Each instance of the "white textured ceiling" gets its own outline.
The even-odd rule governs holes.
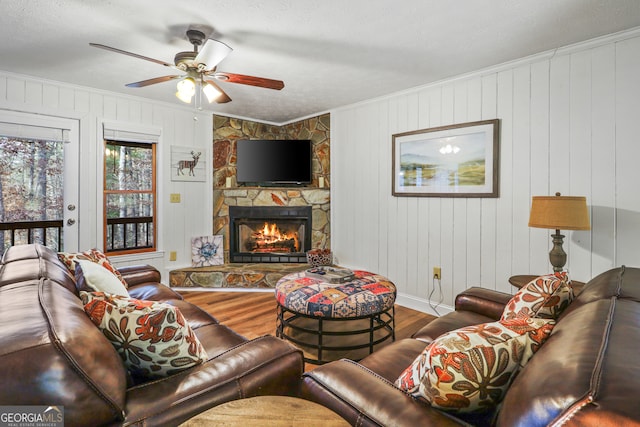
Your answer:
[[[640,0],[261,0],[0,0],[0,70],[38,77],[179,104],[175,96],[175,81],[142,88],[127,88],[124,84],[173,73],[161,65],[90,47],[89,42],[99,43],[172,63],[175,53],[192,49],[184,34],[189,27],[203,29],[235,50],[218,65],[218,70],[283,80],[286,88],[279,91],[221,82],[221,86],[234,101],[227,104],[204,107],[219,113],[276,123],[284,123],[341,106],[395,92],[607,34],[640,26]]]

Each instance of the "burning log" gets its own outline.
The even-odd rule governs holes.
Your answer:
[[[258,231],[254,231],[247,240],[247,248],[252,252],[262,252],[260,253],[277,252],[290,253],[299,251],[299,238],[297,233],[282,233],[274,223],[270,225],[265,223],[264,227]]]
[[[282,240],[271,242],[267,242],[263,240],[251,238],[248,245],[252,252],[287,252],[285,253],[297,252],[297,244],[295,239],[290,239]]]

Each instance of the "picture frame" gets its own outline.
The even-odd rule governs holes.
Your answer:
[[[392,195],[412,197],[460,197],[470,198],[474,197],[497,198],[499,194],[499,118],[451,125],[400,133],[392,135]]]
[[[208,236],[192,237],[191,244],[192,266],[195,267],[204,267],[224,264],[224,258],[223,235],[212,235]]]
[[[186,181],[199,182],[206,181],[206,173],[207,169],[206,164],[206,150],[201,147],[171,146],[171,181]]]

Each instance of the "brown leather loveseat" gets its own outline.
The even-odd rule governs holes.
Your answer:
[[[620,267],[606,272],[592,279],[562,313],[549,337],[518,374],[506,393],[501,406],[495,411],[479,416],[458,416],[443,412],[415,399],[392,384],[432,340],[444,333],[462,327],[498,320],[511,295],[481,288],[471,288],[456,297],[455,311],[432,321],[410,339],[400,340],[376,352],[357,363],[346,359],[330,363],[303,375],[302,395],[335,411],[355,426],[444,426],[450,425],[545,426],[620,426],[640,425],[640,364],[637,356],[640,349],[640,269]]]
[[[39,405],[64,407],[64,426],[140,425],[176,425],[200,412],[227,401],[258,395],[298,395],[303,362],[301,353],[289,344],[272,336],[249,340],[237,334],[197,307],[183,300],[180,295],[160,283],[160,272],[149,266],[120,268],[121,273],[129,285],[129,293],[133,298],[166,302],[179,308],[208,354],[208,360],[197,366],[169,376],[140,383],[133,383],[115,349],[84,312],[73,277],[54,251],[39,245],[14,246],[5,252],[0,267],[0,405]]]

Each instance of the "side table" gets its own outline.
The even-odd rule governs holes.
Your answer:
[[[508,280],[510,284],[519,289],[526,285],[533,280],[540,276],[532,275],[513,275]],[[574,290],[574,294],[577,296],[582,290],[586,283],[582,282],[573,280],[571,282],[571,286]]]
[[[313,402],[298,398],[283,396],[259,396],[224,403],[199,414],[179,426],[182,427],[212,427],[217,426],[236,427],[269,426],[274,427],[309,426],[338,427],[349,426],[348,422],[329,409]]]

